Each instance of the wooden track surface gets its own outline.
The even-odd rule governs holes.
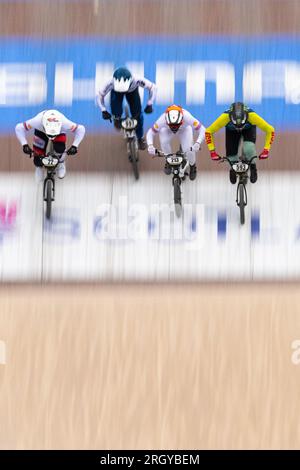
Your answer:
[[[109,134],[87,135],[80,146],[80,150],[76,158],[68,158],[67,164],[69,170],[74,171],[86,172],[109,171],[118,172],[131,171],[128,162],[124,140],[116,132]],[[294,150],[299,147],[298,143],[299,139],[299,133],[285,132],[276,134],[276,140],[273,144],[269,160],[258,164],[261,169],[268,171],[285,170],[289,171],[294,170],[300,171],[300,159],[298,153]],[[21,147],[15,136],[5,136],[0,138],[2,152],[0,162],[0,171],[33,171],[34,169],[32,160],[23,155]],[[204,145],[197,158],[197,163],[199,171],[224,171],[223,165],[218,165],[211,161],[207,147]],[[140,153],[140,172],[162,170],[162,162],[158,159],[151,158],[148,153],[145,151]],[[216,145],[220,154],[224,154],[225,150],[223,131],[221,131],[215,138]],[[259,153],[263,148],[264,142],[263,135],[259,132],[257,143],[257,149]],[[179,143],[174,142],[174,150]]]
[[[0,447],[24,449],[93,448],[114,449],[143,448],[147,449],[244,448],[300,448],[300,402],[299,397],[300,367],[291,362],[291,341],[300,338],[300,295],[298,286],[248,286],[166,286],[71,287],[2,287],[0,293],[0,339],[6,343],[6,365],[0,365]]]

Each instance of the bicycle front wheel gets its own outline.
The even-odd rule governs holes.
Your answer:
[[[134,176],[137,181],[139,178],[138,159],[139,159],[137,147],[136,142],[135,140],[131,140],[129,143],[130,160],[132,165]]]
[[[46,183],[46,199],[45,197],[46,205],[46,218],[49,219],[50,219],[51,215],[52,203],[52,182],[49,178]]]
[[[174,198],[175,212],[177,217],[180,217],[182,212],[182,208],[181,191],[181,183],[179,178],[177,177],[173,179],[174,194]]]
[[[246,197],[246,190],[244,184],[239,184],[238,189],[238,204],[240,211],[240,223],[243,225],[245,222],[245,215]]]

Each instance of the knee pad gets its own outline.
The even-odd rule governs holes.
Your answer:
[[[35,156],[34,157],[33,161],[35,166],[38,167],[42,167],[43,165],[41,159],[42,155],[41,157]]]
[[[188,160],[190,164],[194,165],[196,161],[196,155],[194,151],[192,151],[188,150],[186,153],[186,157]]]
[[[54,141],[53,146],[55,153],[59,154],[60,155],[64,153],[66,148],[66,146],[64,142],[55,142]]]
[[[227,158],[229,158],[230,162],[233,164],[238,162],[239,161],[238,156],[239,155],[227,155]]]
[[[256,156],[256,147],[254,143],[249,141],[244,141],[243,146],[243,153],[246,158],[249,159],[255,156]]]

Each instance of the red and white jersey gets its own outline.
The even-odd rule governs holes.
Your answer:
[[[201,145],[205,135],[205,128],[198,119],[197,119],[187,110],[183,109],[183,122],[178,131],[178,133],[187,128],[187,127],[191,127],[194,131],[200,132],[199,133],[197,140]],[[159,133],[162,129],[169,129],[169,127],[166,121],[166,115],[164,112],[157,120],[147,133],[147,145],[153,145],[153,139],[155,135]],[[170,129],[170,134],[174,135]]]
[[[15,131],[18,139],[22,145],[26,145],[28,143],[26,137],[26,132],[34,132],[35,129],[45,133],[42,121],[43,120],[43,116],[46,111],[42,111],[32,118],[16,125]],[[73,145],[78,147],[83,138],[85,134],[85,128],[83,125],[77,124],[71,121],[65,117],[62,113],[57,113],[60,114],[62,123],[61,134],[74,133],[74,138]]]

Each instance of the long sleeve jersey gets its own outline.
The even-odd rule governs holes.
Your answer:
[[[149,80],[143,77],[144,78],[133,77],[129,89],[126,93],[133,92],[136,88],[141,87],[147,89],[149,93],[147,105],[153,105],[156,95],[157,89],[156,85]],[[104,100],[106,95],[113,89],[113,79],[111,79],[99,92],[97,96],[97,102],[102,112],[107,110],[106,109]]]
[[[244,129],[246,129],[252,126],[257,126],[266,133],[265,142],[264,148],[270,149],[274,139],[275,131],[273,126],[268,123],[256,113],[253,110],[249,109],[247,122]],[[219,116],[206,130],[205,136],[209,151],[215,150],[215,146],[213,136],[217,131],[226,126],[230,130],[235,130],[230,120],[229,111],[226,111]]]
[[[198,132],[197,142],[201,145],[202,141],[204,140],[205,132],[205,128],[201,122],[194,117],[191,113],[184,109],[183,110],[183,121],[182,125],[179,129],[184,129],[189,126],[192,127],[193,131]],[[148,131],[146,136],[147,144],[149,145],[153,145],[154,137],[157,134],[164,128],[169,128],[165,117],[165,113],[163,113],[154,124]]]
[[[27,133],[32,133],[36,129],[42,132],[44,132],[42,121],[43,115],[46,111],[42,111],[32,118],[22,123],[18,123],[15,128],[16,135],[22,146],[28,144],[26,136]],[[73,145],[78,147],[80,143],[84,137],[85,133],[85,128],[83,125],[77,124],[73,122],[68,119],[61,113],[60,113],[62,121],[61,133],[70,133],[74,135]]]

